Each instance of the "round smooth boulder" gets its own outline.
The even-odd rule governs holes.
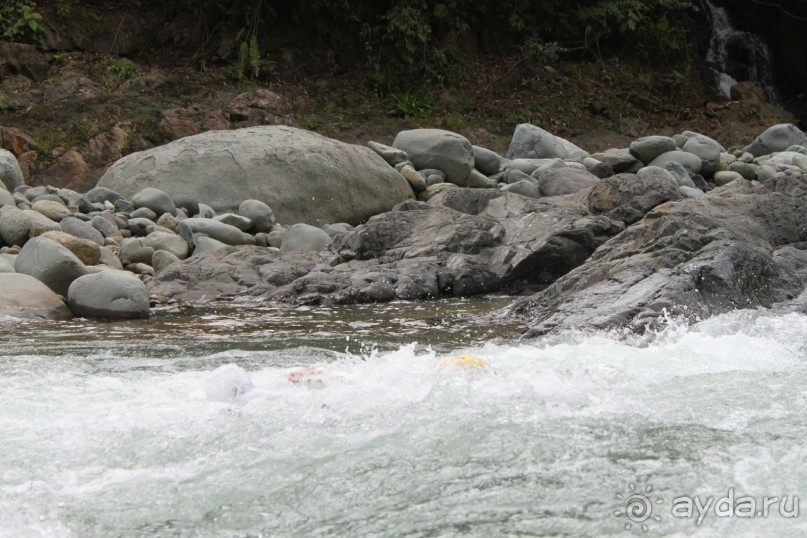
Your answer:
[[[323,230],[319,228],[305,224],[300,223],[291,226],[285,231],[280,248],[281,253],[299,251],[319,251],[323,250],[330,244],[331,240],[330,236]]]
[[[74,316],[59,296],[46,285],[32,276],[20,273],[0,273],[0,315],[29,319],[36,318],[51,320],[68,320]]]
[[[236,245],[255,244],[254,237],[245,233],[233,226],[217,221],[211,219],[199,218],[193,218],[182,220],[177,227],[177,233],[190,245],[194,245],[194,234],[202,234],[228,245]]]
[[[702,165],[702,161],[700,157],[691,153],[683,151],[670,151],[660,155],[648,164],[648,166],[657,166],[663,168],[669,162],[673,162],[679,164],[685,168],[689,174],[694,174],[699,173]]]
[[[273,211],[268,205],[260,200],[243,200],[238,207],[238,214],[252,221],[252,226],[249,230],[252,234],[263,233],[270,231],[275,220]]]
[[[557,196],[574,193],[596,185],[601,181],[598,177],[586,171],[566,167],[564,168],[551,168],[541,173],[538,178],[538,185],[541,196]]]
[[[168,144],[123,157],[110,167],[99,182],[99,186],[115,189],[129,196],[146,187],[159,188],[175,199],[182,196],[211,203],[217,212],[235,212],[244,199],[254,199],[266,202],[281,222],[302,222],[319,225],[331,222],[361,223],[374,215],[388,211],[397,203],[415,196],[404,178],[370,148],[336,141],[312,132],[285,126],[272,125],[222,131],[211,131],[177,140]]]
[[[467,180],[474,167],[474,157],[471,143],[464,137],[456,133],[438,129],[415,129],[399,132],[393,142],[393,147],[403,150],[408,156],[416,170],[432,168],[443,171],[446,176],[446,181],[461,186],[467,186]]]
[[[7,191],[12,192],[18,187],[24,185],[24,178],[18,162],[15,156],[9,151],[4,149],[0,149],[0,185],[4,186]]]
[[[696,155],[701,159],[702,163],[700,170],[697,172],[706,177],[711,177],[717,172],[720,166],[721,153],[725,150],[718,142],[704,135],[690,132],[683,133],[688,139],[681,149],[684,151]]]
[[[43,237],[34,237],[27,242],[18,255],[15,264],[15,268],[18,273],[27,274],[41,281],[58,294],[66,296],[71,283],[78,278],[87,274],[87,269],[81,261],[69,250],[54,240]]]
[[[506,157],[510,159],[522,158],[537,159],[545,158],[580,159],[588,155],[588,153],[567,140],[556,136],[541,128],[534,125],[525,123],[516,126]]]
[[[792,145],[803,145],[807,144],[807,135],[796,126],[792,124],[778,124],[769,128],[757,137],[744,151],[750,153],[755,157],[766,155],[776,152],[784,151]]]
[[[67,295],[69,308],[76,316],[96,318],[115,319],[132,319],[149,318],[149,296],[145,284],[132,274],[122,271],[108,270],[92,274],[85,275],[77,279],[70,285]]]
[[[40,236],[57,242],[72,252],[84,265],[96,265],[99,263],[101,254],[99,245],[95,242],[77,237],[61,231],[47,231]]]
[[[133,195],[131,201],[136,209],[146,208],[156,213],[155,218],[165,213],[172,214],[176,211],[176,207],[174,202],[169,194],[159,189],[151,187],[146,187]]]
[[[676,142],[670,137],[655,135],[640,138],[632,142],[629,149],[630,153],[642,162],[647,163],[652,162],[655,158],[664,153],[677,150]]]
[[[69,216],[70,212],[64,204],[55,201],[39,199],[32,203],[32,210],[36,211],[54,222],[59,222],[64,218]]]

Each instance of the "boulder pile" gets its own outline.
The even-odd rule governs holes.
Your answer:
[[[806,304],[807,230],[807,135],[791,124],[773,125],[745,147],[727,149],[707,135],[688,131],[672,136],[643,136],[624,146],[592,154],[536,126],[517,125],[506,156],[472,144],[459,134],[437,129],[400,131],[391,146],[369,141],[366,148],[339,143],[302,130],[275,126],[206,133],[126,157],[111,167],[97,187],[82,195],[70,190],[22,185],[16,164],[0,151],[0,274],[9,284],[0,288],[0,313],[58,318],[72,315],[108,318],[145,318],[154,302],[200,302],[248,298],[314,304],[366,302],[470,295],[495,291],[536,294],[515,304],[511,315],[523,316],[534,335],[574,327],[643,327],[669,312],[709,315],[734,307]]]

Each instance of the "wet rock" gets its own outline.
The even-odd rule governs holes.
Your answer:
[[[74,316],[59,296],[43,283],[32,276],[20,273],[0,273],[0,315],[28,319],[67,320]]]
[[[70,286],[67,295],[69,308],[75,315],[83,317],[114,319],[130,319],[147,318],[149,314],[149,299],[146,286],[135,276],[129,273],[121,271],[104,271],[98,273],[86,275],[76,279]]]
[[[87,270],[83,263],[69,250],[55,241],[44,237],[34,237],[25,244],[16,259],[15,268],[18,273],[27,274],[41,281],[59,295],[66,296],[70,284],[79,277],[87,274]]]
[[[803,225],[807,216],[807,205],[797,196],[753,186],[745,180],[736,180],[726,186],[699,197],[657,207],[637,223],[598,250],[592,258],[532,298],[518,303],[513,311],[529,320],[531,337],[572,328],[628,328],[640,332],[660,322],[665,315],[703,318],[734,309],[767,306],[795,297],[805,288],[805,271],[796,272],[773,254],[784,246],[802,244],[807,238]]]

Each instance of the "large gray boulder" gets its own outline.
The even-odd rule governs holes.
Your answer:
[[[83,276],[72,282],[67,293],[68,305],[76,316],[112,319],[130,319],[147,318],[149,314],[149,298],[146,286],[135,276],[128,272],[109,270]]]
[[[761,134],[748,146],[744,150],[756,157],[786,150],[793,145],[803,145],[807,144],[807,136],[796,126],[792,124],[778,124],[769,128]]]
[[[602,247],[588,260],[533,297],[518,303],[513,310],[531,325],[529,335],[534,336],[571,329],[631,329],[640,333],[663,322],[666,317],[704,318],[739,308],[769,307],[798,296],[807,286],[807,254],[798,249],[804,242],[803,222],[807,219],[807,190],[799,180],[766,183],[767,188],[755,186],[742,178],[697,197],[659,206]]]
[[[588,153],[567,140],[556,136],[541,128],[531,124],[518,124],[515,130],[506,157],[510,159],[522,158],[535,159],[547,158],[576,159],[583,159]]]
[[[15,156],[9,151],[4,149],[0,149],[0,188],[13,192],[15,188],[24,184],[24,178],[18,162]]]
[[[9,316],[21,318],[38,318],[52,320],[67,320],[73,317],[69,309],[58,295],[43,283],[32,276],[20,273],[0,273],[0,316]]]
[[[35,237],[28,241],[22,249],[16,259],[15,268],[18,273],[27,274],[41,281],[58,294],[66,296],[71,283],[76,279],[87,274],[87,268],[71,251],[54,240],[43,237]]]
[[[699,173],[700,170],[703,163],[702,159],[695,154],[683,151],[672,151],[661,154],[648,164],[648,166],[656,166],[664,168],[667,163],[671,162],[679,164],[685,168],[690,175]]]
[[[302,222],[319,225],[331,222],[346,222],[357,224],[376,214],[389,210],[394,204],[415,196],[406,180],[370,148],[339,142],[308,131],[284,126],[261,126],[227,131],[212,131],[180,139],[163,146],[129,155],[119,160],[104,175],[97,185],[115,190],[129,197],[145,187],[153,187],[164,191],[176,200],[183,196],[205,201],[219,212],[236,211],[244,199],[262,200],[272,208],[278,221],[286,223]]]
[[[416,129],[399,132],[393,141],[393,147],[403,150],[416,169],[437,169],[445,172],[445,181],[461,186],[468,186],[468,178],[474,167],[474,157],[472,145],[465,137],[453,132],[437,129]]]

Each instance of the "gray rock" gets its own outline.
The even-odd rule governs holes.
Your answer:
[[[196,235],[194,238],[195,246],[193,254],[196,256],[209,252],[225,248],[230,246],[222,242],[204,235]]]
[[[531,321],[530,337],[569,329],[631,329],[638,332],[663,324],[666,317],[703,318],[739,308],[768,307],[797,296],[807,285],[807,264],[802,263],[796,271],[791,263],[776,255],[777,249],[804,241],[803,223],[807,220],[807,206],[804,202],[805,189],[775,192],[743,180],[737,180],[703,196],[661,206],[599,249],[596,255],[532,298],[518,303],[513,312]]]
[[[370,141],[366,145],[384,159],[389,165],[394,166],[398,164],[409,160],[409,157],[405,151],[376,142]]]
[[[644,163],[651,163],[655,158],[664,153],[674,151],[678,149],[674,140],[670,137],[654,135],[640,138],[631,143],[629,150],[631,154]]]
[[[337,234],[351,231],[355,229],[354,227],[346,223],[335,223],[331,224],[327,224],[321,228],[327,233],[330,238]]]
[[[761,134],[748,146],[743,150],[756,157],[782,151],[793,145],[803,145],[807,144],[807,136],[796,126],[792,124],[778,124],[769,128]]]
[[[516,169],[508,169],[501,173],[499,178],[503,183],[510,184],[525,180],[530,181],[537,181],[536,179],[524,172],[520,170]]]
[[[467,179],[474,166],[474,159],[472,146],[466,138],[456,133],[437,129],[416,129],[398,132],[392,146],[405,152],[416,169],[435,168],[443,171],[446,175],[446,181],[461,186],[467,186]]]
[[[212,131],[174,141],[169,144],[127,156],[113,164],[99,182],[100,186],[113,188],[129,196],[145,187],[159,188],[173,197],[184,195],[212,203],[217,211],[235,211],[243,199],[261,199],[271,207],[281,222],[303,222],[318,224],[343,221],[355,224],[389,209],[396,203],[414,196],[406,181],[370,148],[338,142],[307,131],[284,126],[262,126],[225,131]]]
[[[216,215],[216,211],[212,207],[208,205],[203,203],[198,203],[198,212],[194,217],[203,218],[212,218]]]
[[[119,254],[119,258],[124,266],[137,263],[151,263],[152,258],[155,250],[153,247],[143,244],[143,238],[125,238],[121,243]]]
[[[125,197],[118,192],[103,186],[96,186],[96,187],[87,192],[84,196],[91,204],[101,203],[102,204],[108,201],[114,204],[117,201]]]
[[[661,154],[648,164],[651,166],[656,166],[666,168],[666,164],[669,162],[673,162],[679,164],[685,168],[689,174],[694,174],[698,173],[702,165],[702,161],[700,157],[691,153],[682,151],[674,151]]]
[[[122,198],[117,200],[113,203],[114,209],[117,212],[131,214],[135,212],[135,205],[130,201]],[[155,218],[157,214],[150,210],[152,214],[153,212]],[[141,208],[141,211],[146,209],[148,208]]]
[[[104,271],[98,273],[85,275],[75,280],[70,286],[67,294],[69,307],[75,315],[83,317],[114,319],[132,319],[149,318],[149,298],[146,286],[137,277],[122,271]]]
[[[182,219],[179,218],[167,213],[165,213],[159,217],[156,222],[157,225],[164,228],[175,232],[177,227],[179,223]],[[183,219],[185,218],[183,215]]]
[[[19,210],[12,206],[4,206],[0,211],[0,236],[5,244],[21,246],[30,238],[38,236],[48,231],[56,230],[60,231],[61,227],[57,224],[40,213],[29,209]]]
[[[24,185],[24,180],[23,175],[16,158],[11,152],[4,149],[0,149],[0,187],[12,193],[18,187]]]
[[[177,208],[183,210],[187,216],[193,217],[195,216],[210,217],[215,216],[215,212],[209,206],[205,206],[206,210],[211,211],[209,215],[205,214],[205,215],[200,214],[201,212],[200,203],[194,198],[186,194],[177,194],[172,197]]]
[[[426,177],[426,188],[433,185],[444,183],[445,179],[443,174],[432,174],[427,176]]]
[[[239,245],[254,244],[254,237],[241,231],[233,226],[210,219],[200,218],[194,218],[182,220],[177,227],[177,232],[190,246],[195,244],[193,238],[195,234],[202,234],[228,245]]]
[[[280,248],[282,244],[283,237],[285,233],[285,228],[280,228],[278,229],[274,229],[269,232],[267,239],[267,246],[276,248]]]
[[[401,169],[399,171],[404,178],[405,178],[412,188],[414,192],[420,192],[426,189],[426,178],[411,165],[407,164],[399,168]]]
[[[472,147],[472,151],[474,159],[474,166],[478,171],[487,176],[493,175],[499,172],[502,168],[503,162],[503,158],[495,152],[486,148],[473,145]]]
[[[64,204],[55,201],[38,199],[38,200],[32,203],[32,210],[36,211],[51,220],[58,223],[64,218],[69,216],[70,212]]]
[[[117,253],[118,249],[117,247],[105,246],[100,246],[100,258],[99,263],[117,270],[123,270],[123,266]]]
[[[291,226],[286,230],[280,248],[281,252],[314,251],[320,251],[326,248],[330,244],[331,240],[330,236],[322,229],[305,224],[300,223]]]
[[[140,240],[142,246],[152,248],[155,252],[160,250],[169,252],[180,259],[187,258],[189,251],[188,243],[181,237],[175,234],[161,231],[155,231]]]
[[[540,192],[542,196],[557,196],[574,193],[597,185],[601,180],[589,172],[566,167],[561,168],[552,168],[541,173],[538,179],[538,184]]]
[[[737,172],[727,171],[720,171],[714,174],[714,181],[717,186],[723,186],[729,183],[738,179],[743,179],[742,175]]]
[[[588,192],[584,191],[580,194],[586,194],[587,207],[591,213],[604,215],[611,219],[630,225],[638,221],[652,209],[666,202],[679,200],[683,197],[676,184],[665,179],[653,176],[641,176],[624,173],[602,180]]]
[[[530,175],[543,166],[552,162],[553,159],[546,158],[542,159],[522,158],[518,158],[509,160],[503,165],[503,170],[506,171],[516,170],[526,174]]]
[[[180,261],[178,257],[172,253],[164,250],[156,250],[152,257],[151,266],[155,274],[159,273],[171,264]]]
[[[21,318],[33,319],[37,318],[51,320],[66,320],[71,319],[73,315],[60,297],[43,283],[29,275],[18,273],[0,273],[0,315]]]
[[[728,166],[728,170],[730,171],[739,173],[745,179],[749,180],[749,181],[757,179],[757,166],[752,164],[737,161]]]
[[[94,227],[90,224],[72,216],[62,219],[59,224],[62,231],[76,237],[92,241],[99,245],[104,245],[104,236]]]
[[[641,169],[636,173],[640,177],[654,177],[665,180],[675,185],[678,185],[678,182],[676,178],[670,171],[660,167],[656,166],[649,166]]]
[[[634,173],[644,167],[644,163],[631,154],[629,149],[610,149],[603,152],[591,154],[590,157],[604,163],[609,164],[615,173]]]
[[[589,154],[585,151],[571,143],[546,131],[541,128],[531,124],[518,124],[515,130],[506,156],[508,159],[525,158],[539,159],[543,158],[580,159]]]
[[[533,198],[540,198],[541,196],[540,190],[534,181],[526,180],[522,180],[510,184],[506,184],[501,187],[502,191],[510,192]]]
[[[149,208],[145,207],[141,207],[133,211],[129,214],[129,218],[134,219],[146,219],[153,222],[157,220],[158,216],[156,212]]]
[[[232,213],[224,213],[215,216],[211,219],[237,228],[242,231],[246,232],[252,228],[253,222],[249,218]]]
[[[171,234],[174,232],[167,228],[161,227],[151,220],[146,218],[130,218],[127,222],[127,227],[131,232],[133,236],[143,237],[156,231],[159,231]]]
[[[69,250],[86,266],[97,265],[100,259],[100,246],[96,243],[92,241],[76,237],[61,231],[47,231],[39,237],[50,239],[60,244]]]
[[[695,133],[687,132],[684,135],[690,135],[682,150],[686,152],[691,153],[699,157],[702,162],[700,169],[693,172],[699,173],[705,177],[711,177],[719,169],[720,165],[721,153],[725,150],[718,142],[706,136]]]
[[[174,214],[176,207],[170,195],[162,190],[152,187],[146,187],[134,194],[131,198],[132,204],[137,208],[147,208],[155,213],[153,220],[158,216],[167,213]]]
[[[102,215],[96,215],[90,220],[91,225],[97,230],[106,238],[116,237],[121,235],[121,231],[114,219],[106,217]]]
[[[496,188],[496,181],[488,178],[475,169],[470,172],[467,181],[467,186],[471,188]]]
[[[42,237],[34,237],[27,242],[20,252],[16,260],[15,268],[18,273],[26,274],[38,279],[58,294],[65,296],[71,283],[77,278],[88,273],[83,263],[69,250],[55,241]]]
[[[689,198],[695,198],[704,195],[703,191],[699,189],[685,186],[678,187],[679,191],[684,197]]]
[[[0,189],[0,207],[7,206],[17,206],[11,193],[4,189]]]
[[[252,221],[252,226],[248,231],[253,234],[262,233],[270,231],[275,220],[273,210],[266,204],[258,200],[245,200],[240,203],[238,210],[238,214]]]

